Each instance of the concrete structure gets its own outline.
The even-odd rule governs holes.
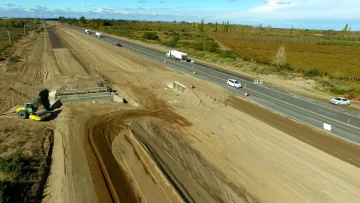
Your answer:
[[[49,93],[49,99],[51,107],[51,109],[60,108],[63,104],[71,102],[80,101],[100,101],[98,100],[106,101],[124,103],[124,99],[121,98],[114,94],[114,92],[109,91],[109,89],[105,87],[98,87],[94,88],[73,89],[65,90],[57,90]]]
[[[185,91],[186,87],[186,86],[176,81],[172,81],[174,82],[168,84],[167,86],[172,89],[176,89],[175,90],[180,92],[183,93]]]

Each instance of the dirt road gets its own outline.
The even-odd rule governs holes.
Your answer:
[[[302,125],[276,115],[249,103],[245,99],[235,98],[217,86],[182,74],[173,72],[165,66],[153,63],[131,53],[69,29],[58,26],[45,35],[43,47],[34,49],[41,53],[42,62],[39,70],[42,77],[36,83],[51,89],[60,88],[90,87],[105,83],[114,89],[130,103],[120,104],[100,102],[95,103],[74,103],[63,106],[62,111],[56,119],[50,122],[55,128],[54,138],[53,163],[43,202],[220,202],[356,202],[360,200],[359,190],[360,186],[359,147],[338,140]],[[195,84],[195,89],[187,88],[183,94],[166,87],[174,79],[186,85]],[[17,89],[26,89],[28,84],[18,84]],[[14,104],[3,105],[4,111]],[[33,79],[38,74],[30,74]],[[29,64],[29,70],[33,70]]]

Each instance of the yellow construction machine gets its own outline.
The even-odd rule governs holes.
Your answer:
[[[51,112],[47,111],[51,109],[48,97],[49,96],[49,92],[46,88],[39,93],[39,99],[37,100],[31,100],[24,105],[25,106],[17,109],[16,110],[17,115],[21,118],[25,119],[29,118],[33,120],[40,121],[45,119],[51,116]],[[42,105],[46,108],[42,110],[38,110],[41,104]]]
[[[28,118],[33,120],[40,121],[51,116],[51,113],[45,109],[41,110],[38,111],[39,108],[41,104],[41,102],[37,100],[30,100],[29,102],[24,105],[24,107],[21,107],[17,109],[16,108],[16,112],[19,117],[23,119],[27,119]]]

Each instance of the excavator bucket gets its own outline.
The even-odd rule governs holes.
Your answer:
[[[51,113],[45,109],[38,111],[30,115],[29,118],[33,120],[40,121],[51,116]]]

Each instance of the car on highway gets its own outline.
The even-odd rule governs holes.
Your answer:
[[[350,100],[347,99],[342,97],[337,97],[332,99],[331,98],[330,103],[338,105],[350,105]]]
[[[237,88],[242,88],[241,82],[240,84],[237,80],[233,79],[229,79],[227,82],[227,85]]]
[[[122,47],[123,46],[119,43],[113,43],[114,46],[118,47]]]

